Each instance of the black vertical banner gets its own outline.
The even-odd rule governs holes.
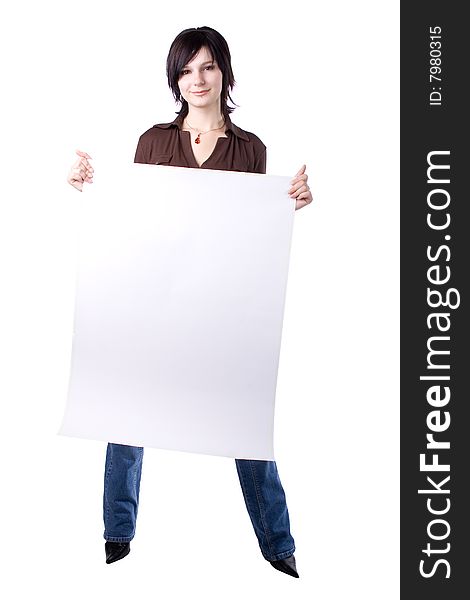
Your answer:
[[[401,599],[452,600],[470,597],[470,442],[469,393],[466,379],[470,378],[469,325],[470,199],[466,183],[470,157],[467,150],[470,108],[464,90],[469,69],[469,42],[468,23],[463,14],[465,3],[434,1],[401,2],[401,11],[401,388]]]

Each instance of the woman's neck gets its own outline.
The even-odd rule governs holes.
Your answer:
[[[190,106],[189,109],[188,114],[185,119],[186,122],[190,127],[199,131],[207,131],[220,128],[224,125],[224,118],[219,109],[210,107],[204,108],[195,108]]]

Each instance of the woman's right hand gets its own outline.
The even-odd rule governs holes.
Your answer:
[[[79,157],[72,167],[67,178],[68,183],[80,191],[82,191],[84,182],[91,183],[93,182],[93,174],[94,170],[90,164],[91,157],[85,152],[76,149],[76,153]]]

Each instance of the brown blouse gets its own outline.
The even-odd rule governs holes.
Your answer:
[[[252,133],[243,130],[231,122],[230,117],[226,118],[226,136],[218,138],[213,152],[207,160],[199,167],[192,151],[190,133],[181,129],[183,119],[179,115],[173,122],[160,124],[154,126],[141,135],[137,147],[134,162],[139,163],[186,167],[259,173],[266,174],[266,147],[260,139]]]

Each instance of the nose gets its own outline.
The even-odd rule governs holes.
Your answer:
[[[204,84],[204,80],[203,73],[198,71],[195,71],[194,83],[196,86],[200,86]]]

